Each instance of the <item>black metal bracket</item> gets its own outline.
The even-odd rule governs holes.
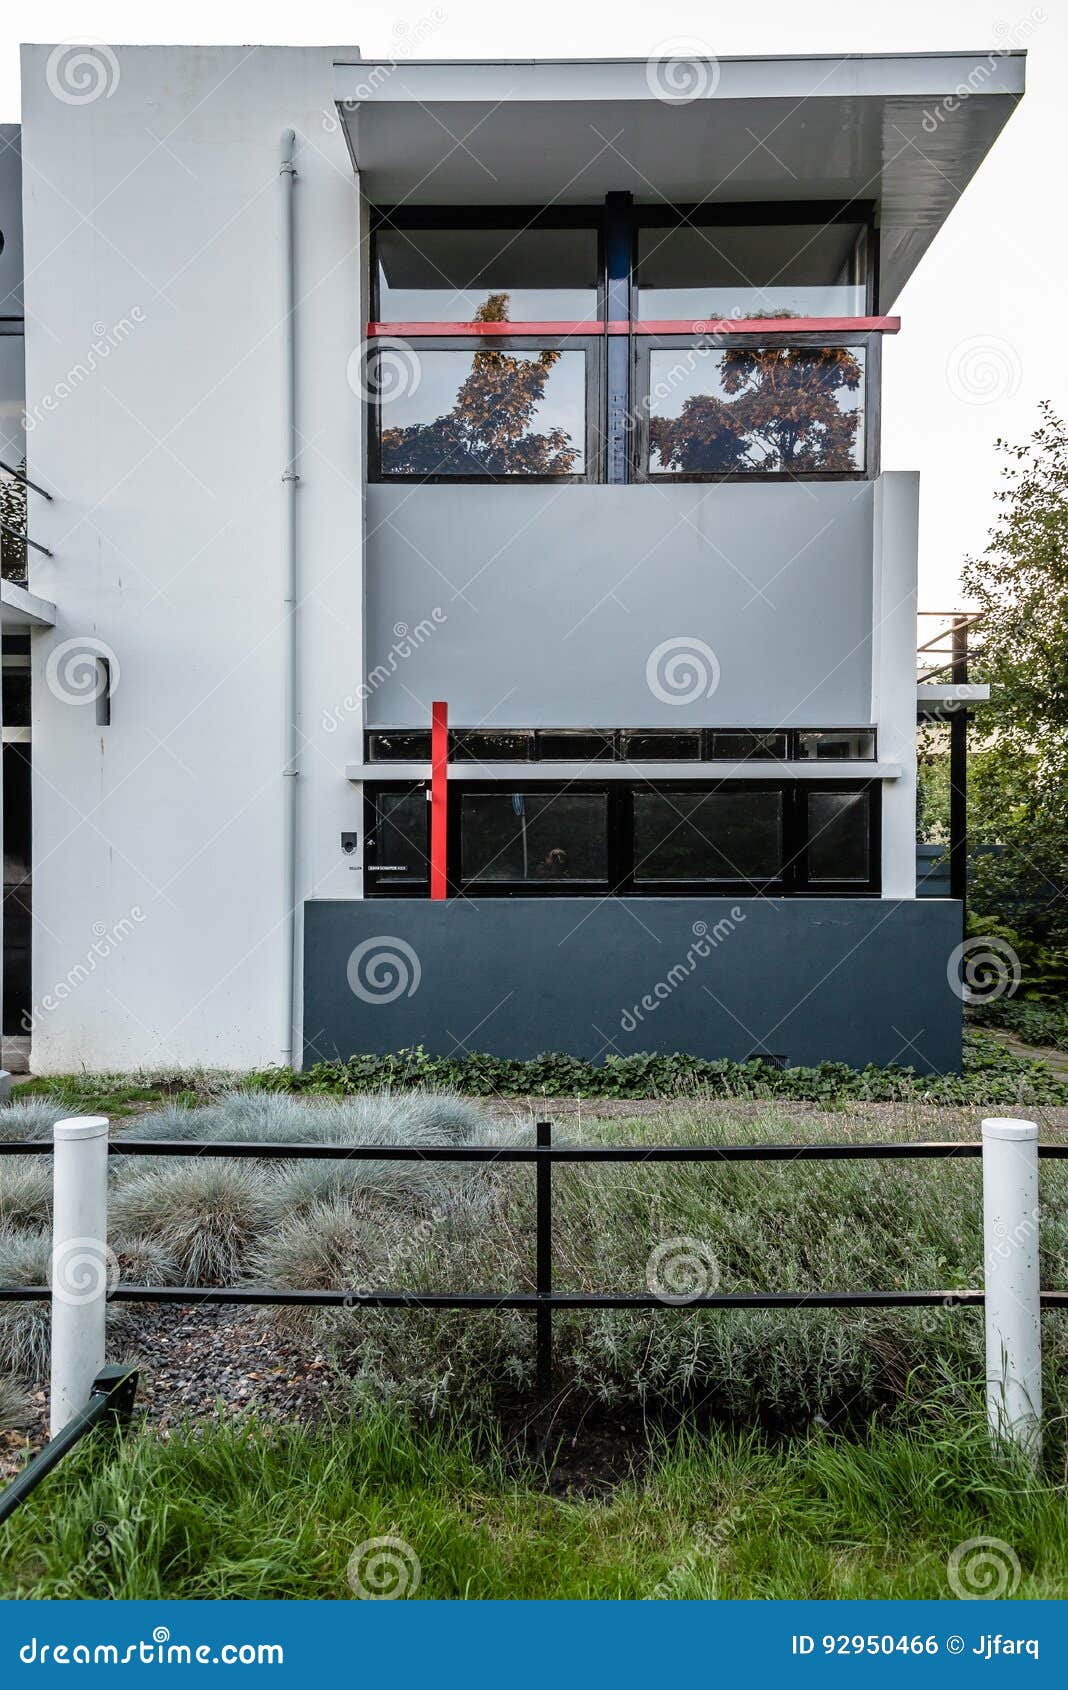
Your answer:
[[[23,1470],[0,1494],[0,1523],[7,1519],[15,1509],[80,1441],[87,1434],[100,1424],[115,1430],[121,1429],[128,1423],[133,1407],[139,1375],[138,1368],[130,1366],[110,1366],[101,1370],[95,1378],[89,1400],[84,1409],[73,1417],[30,1461]]]

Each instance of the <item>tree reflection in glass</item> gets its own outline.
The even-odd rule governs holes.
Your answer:
[[[470,367],[449,410],[427,421],[418,420],[381,428],[381,469],[385,475],[512,476],[560,476],[584,473],[585,354],[549,348],[531,351],[504,350],[489,342],[473,352],[431,350],[420,354],[420,363],[430,378],[423,393],[406,400],[408,410],[423,410],[439,401],[432,389],[444,383],[460,361],[470,357]],[[475,321],[508,322],[509,295],[493,294],[477,312]]]
[[[653,472],[706,474],[851,472],[863,468],[863,350],[855,347],[743,347],[720,350],[657,349],[650,358],[650,468]]]

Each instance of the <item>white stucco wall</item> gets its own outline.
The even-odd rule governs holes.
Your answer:
[[[57,629],[34,637],[34,1068],[40,1072],[197,1064],[240,1067],[280,1060],[284,1042],[282,805],[284,612],[280,132],[296,129],[301,467],[301,883],[303,896],[353,896],[360,880],[340,850],[340,831],[359,826],[358,796],[343,777],[356,737],[323,729],[324,712],[353,693],[361,672],[362,526],[360,407],[345,377],[359,325],[357,191],[333,112],[331,62],[352,48],[116,48],[111,88],[85,104],[60,97],[47,45],[22,52],[29,474],[56,493],[53,505],[31,496],[31,530],[56,556],[32,562],[32,590],[59,603]],[[56,658],[89,641],[111,650],[120,670],[109,727],[98,727],[93,703],[73,703]]]
[[[876,479],[874,497],[872,671],[872,721],[877,724],[879,757],[902,766],[901,777],[882,783],[882,895],[886,900],[916,897],[916,810],[917,794],[916,657],[919,478],[918,472],[888,472]]]

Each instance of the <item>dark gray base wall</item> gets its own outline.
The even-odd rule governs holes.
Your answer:
[[[304,979],[305,1064],[361,1053],[383,1054],[418,1044],[437,1055],[481,1051],[520,1059],[556,1050],[599,1062],[609,1053],[675,1052],[741,1061],[760,1051],[803,1066],[831,1059],[854,1065],[901,1063],[929,1073],[960,1071],[963,1005],[949,984],[947,966],[961,939],[961,906],[951,900],[582,899],[310,901],[305,907]]]

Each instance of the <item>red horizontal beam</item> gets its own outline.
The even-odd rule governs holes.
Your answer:
[[[598,320],[581,322],[562,321],[544,322],[479,321],[463,322],[371,322],[367,323],[367,336],[372,337],[384,337],[408,338],[426,336],[459,337],[490,337],[506,335],[524,335],[528,336],[599,335],[605,333],[605,322]]]
[[[630,322],[623,320],[605,322],[601,320],[536,322],[491,321],[449,322],[368,322],[367,337],[415,338],[420,337],[467,338],[506,336],[537,336],[654,335],[715,336],[732,334],[811,333],[855,333],[870,332],[897,333],[901,327],[899,316],[860,317],[664,320]]]
[[[865,317],[706,319],[679,321],[662,320],[609,323],[606,331],[611,334],[630,332],[637,335],[706,335],[796,333],[849,333],[872,332],[897,333],[900,328],[900,317]]]

